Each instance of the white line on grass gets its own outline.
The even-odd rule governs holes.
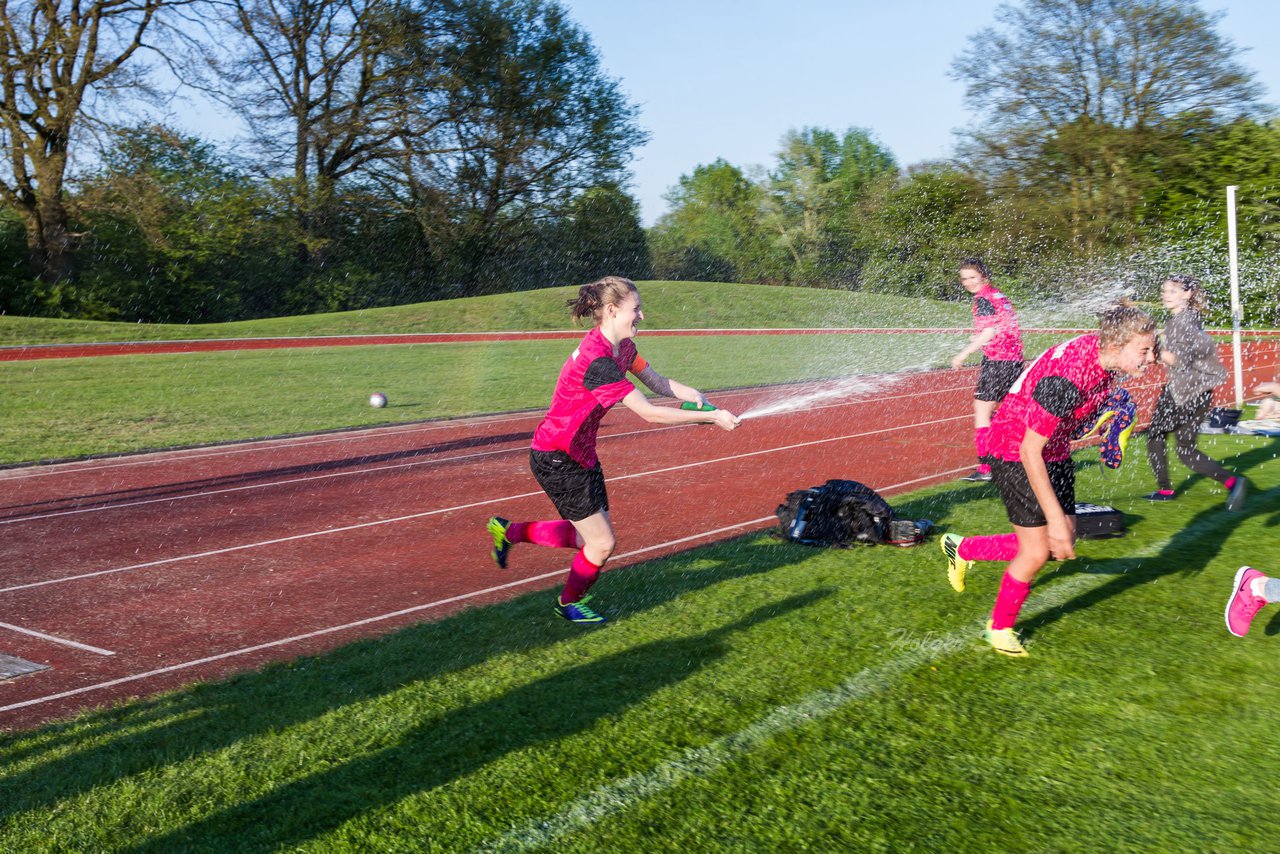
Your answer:
[[[64,645],[105,656],[110,656],[115,654],[114,652],[30,629],[6,623],[0,621],[0,628],[46,640],[57,644]]]
[[[777,708],[740,731],[714,740],[701,747],[689,749],[649,770],[600,787],[572,801],[554,815],[534,819],[473,850],[483,852],[521,852],[547,847],[567,834],[579,831],[693,778],[704,777],[741,758],[778,735],[835,714],[848,705],[886,690],[909,671],[971,647],[980,632],[975,625],[927,641],[882,663],[864,669],[850,676],[835,688],[813,692],[797,702]],[[1047,590],[1035,592],[1035,607],[1024,614],[1023,619],[1032,619],[1060,606],[1090,588],[1101,585],[1106,576],[1081,576],[1050,585]],[[1153,557],[1170,542],[1166,539],[1146,547],[1130,557]],[[1196,526],[1209,532],[1221,524],[1216,520]]]
[[[0,588],[0,594],[177,563],[240,551],[403,522],[540,495],[541,490],[488,499],[407,515],[315,531],[157,560]],[[908,425],[880,429],[835,437],[831,437],[668,467],[612,477],[611,482],[643,477],[726,462],[732,462],[751,457],[893,432],[898,432],[909,427],[925,427],[956,420],[969,419],[971,415],[961,415]]]

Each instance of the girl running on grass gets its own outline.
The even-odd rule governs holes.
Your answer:
[[[1213,390],[1227,379],[1227,372],[1218,357],[1216,345],[1204,330],[1200,314],[1206,302],[1205,293],[1193,276],[1173,273],[1164,281],[1161,290],[1161,302],[1172,315],[1164,329],[1160,358],[1167,370],[1167,380],[1157,401],[1147,434],[1148,460],[1157,480],[1157,489],[1145,497],[1152,501],[1170,501],[1176,497],[1169,475],[1166,440],[1169,433],[1174,433],[1177,456],[1188,469],[1222,483],[1227,491],[1226,509],[1234,511],[1242,508],[1247,480],[1228,471],[1196,448],[1198,429],[1212,403]]]
[[[993,475],[1014,530],[1010,534],[964,537],[948,532],[941,541],[948,562],[948,579],[955,590],[964,591],[966,572],[975,560],[1009,560],[984,637],[997,652],[1015,657],[1027,654],[1013,628],[1034,576],[1050,558],[1065,560],[1074,557],[1075,523],[1074,464],[1070,456],[1070,438],[1079,426],[1093,422],[1121,375],[1137,376],[1154,361],[1155,323],[1144,311],[1122,304],[1103,313],[1099,333],[1079,336],[1043,353],[1021,374],[995,416],[987,439]]]
[[[618,401],[646,421],[661,424],[713,423],[728,431],[737,428],[739,421],[729,410],[692,411],[653,405],[625,375],[630,372],[654,393],[705,406],[706,398],[697,390],[660,375],[639,355],[633,340],[643,316],[638,288],[629,278],[608,276],[580,288],[578,297],[567,302],[574,319],[592,317],[596,325],[582,340],[561,369],[549,411],[534,433],[530,458],[532,472],[562,518],[554,521],[510,522],[498,516],[490,519],[487,527],[493,543],[492,558],[504,569],[512,546],[517,543],[576,549],[567,582],[554,609],[556,614],[574,623],[604,623],[605,617],[587,606],[587,593],[616,546],[604,479],[596,451],[597,431],[602,418]]]
[[[993,414],[1023,369],[1023,349],[1017,316],[1010,301],[992,285],[988,268],[980,258],[970,257],[962,261],[959,272],[961,285],[973,296],[974,333],[966,346],[952,358],[952,369],[960,369],[971,354],[979,350],[983,353],[974,404],[975,448],[979,463],[977,470],[964,479],[970,481],[991,481],[991,466],[984,460],[987,455],[986,440]]]

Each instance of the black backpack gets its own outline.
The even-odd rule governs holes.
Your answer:
[[[776,511],[779,521],[778,535],[784,539],[801,544],[846,548],[859,544],[890,544],[908,546],[921,542],[931,525],[928,521],[895,520],[893,508],[874,490],[856,481],[833,479],[820,486],[791,492]]]

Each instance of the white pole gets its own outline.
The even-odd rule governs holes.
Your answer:
[[[1234,367],[1235,408],[1242,407],[1244,399],[1242,373],[1241,327],[1242,315],[1239,287],[1236,207],[1236,185],[1226,186],[1229,253],[1229,265],[1232,317],[1232,343]]]

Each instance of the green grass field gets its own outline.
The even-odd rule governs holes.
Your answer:
[[[1151,487],[1135,440],[1136,463],[1104,475],[1087,452],[1080,455],[1079,495],[1126,509],[1131,533],[1123,539],[1081,542],[1079,559],[1045,570],[1020,622],[1032,657],[1014,661],[993,654],[977,638],[999,580],[995,565],[975,566],[967,593],[950,591],[935,538],[915,549],[814,550],[755,535],[605,574],[596,598],[616,622],[588,631],[554,620],[546,591],[250,674],[132,703],[32,732],[0,736],[0,849],[8,851],[637,851],[916,850],[939,851],[1274,851],[1274,769],[1280,758],[1273,722],[1280,695],[1274,669],[1280,608],[1262,612],[1243,641],[1227,634],[1221,614],[1234,569],[1243,562],[1279,566],[1280,478],[1269,441],[1217,436],[1205,442],[1211,453],[1248,472],[1255,485],[1245,514],[1225,513],[1220,490],[1196,479],[1175,503],[1151,506],[1138,497]],[[899,511],[966,534],[1004,528],[1002,508],[988,486],[956,483],[894,500]]]
[[[539,407],[544,406],[567,351],[565,340],[528,342],[311,348],[0,362],[0,386],[7,403],[0,411],[0,465],[21,463]],[[647,328],[731,328],[956,327],[956,332],[885,338],[857,335],[693,338],[640,335],[638,342],[644,355],[663,372],[704,390],[945,365],[968,333],[967,305],[848,292],[712,283],[647,282],[642,285]],[[562,301],[574,290],[561,288],[359,312],[206,326],[173,327],[0,317],[0,344],[410,332],[569,329]],[[366,405],[371,391],[387,393],[391,406],[378,410]],[[1028,348],[1044,347],[1054,339],[1029,335]]]
[[[1279,847],[1273,780],[1280,744],[1273,736],[1280,607],[1263,611],[1245,640],[1228,635],[1221,616],[1231,578],[1242,562],[1280,570],[1280,478],[1272,439],[1204,436],[1202,447],[1254,482],[1244,514],[1224,513],[1220,489],[1195,477],[1177,502],[1152,506],[1139,497],[1152,488],[1139,436],[1119,473],[1101,472],[1091,451],[1080,453],[1079,497],[1126,510],[1129,536],[1079,544],[1080,558],[1044,571],[1019,624],[1032,657],[1016,661],[996,656],[978,638],[998,586],[999,566],[979,565],[963,595],[949,589],[936,537],[914,549],[814,550],[755,534],[605,574],[595,600],[615,622],[587,631],[554,619],[548,590],[236,677],[129,703],[29,732],[0,734],[0,852],[316,851],[1266,851]],[[566,342],[515,345],[328,349],[67,360],[0,364],[0,461],[10,462],[545,405]],[[661,369],[705,389],[941,363],[961,342],[961,331],[885,348],[883,339],[803,336],[701,342],[641,337],[641,349]],[[892,499],[900,514],[965,534],[1007,530],[1002,506],[989,486],[956,483]],[[395,330],[309,327],[301,320],[245,335]],[[388,392],[393,406],[373,411],[363,402],[373,387]],[[761,317],[744,314],[708,326],[762,326]],[[943,306],[959,328],[968,323],[964,306]],[[790,291],[796,302],[831,292]],[[652,327],[658,301],[645,286]],[[826,325],[877,325],[847,318]],[[776,326],[809,325],[779,316]]]

